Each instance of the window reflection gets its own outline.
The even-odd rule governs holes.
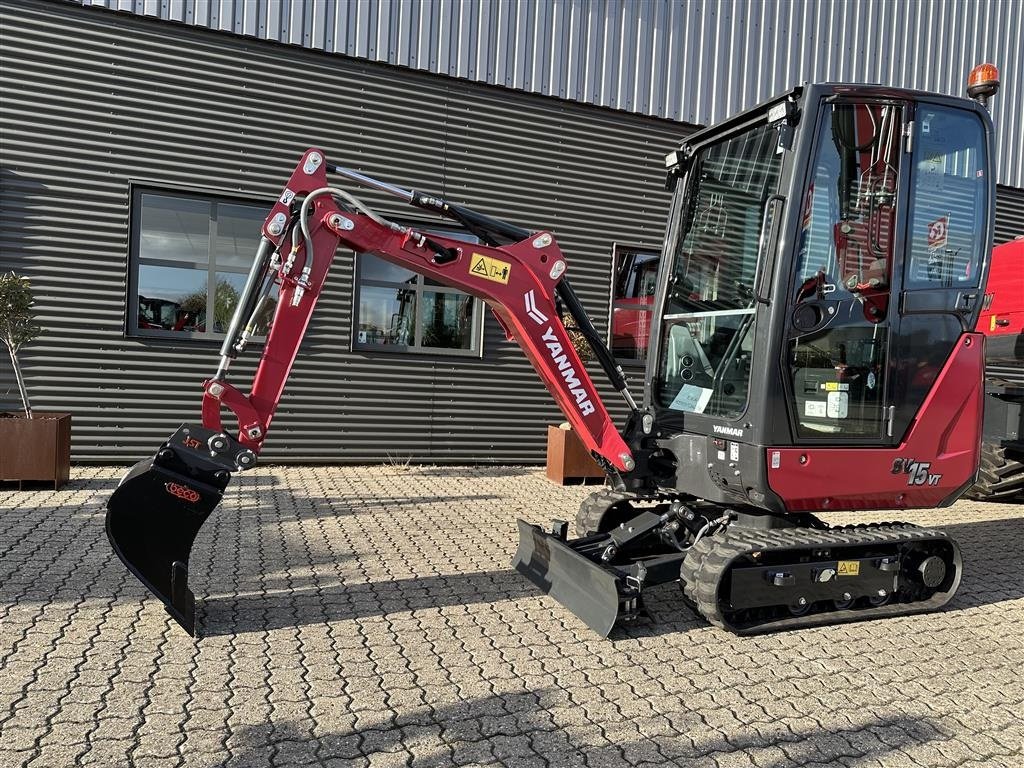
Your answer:
[[[180,198],[144,193],[141,197],[142,208],[139,253],[141,258],[156,260],[188,263],[198,267],[207,265],[208,260],[211,205],[209,201],[187,198]]]
[[[790,406],[796,416],[798,436],[811,437],[839,434],[849,437],[880,437],[885,426],[885,404],[889,351],[889,305],[895,243],[895,207],[902,157],[903,111],[898,104],[834,104],[822,121],[813,177],[804,195],[798,256],[793,282],[794,311],[788,353],[793,398]]]
[[[615,257],[616,271],[612,302],[611,343],[612,352],[620,362],[644,362],[647,357],[647,350],[660,253],[618,248]]]
[[[224,202],[195,196],[178,196],[138,191],[132,201],[138,210],[133,262],[136,272],[135,316],[132,331],[145,335],[178,334],[182,336],[216,338],[226,332],[242,291],[259,242],[261,226],[266,214],[265,207]],[[256,335],[266,335],[276,304],[277,286],[261,312]]]
[[[471,352],[477,350],[482,318],[482,304],[471,296],[437,282],[406,268],[392,264],[371,254],[359,254],[357,260],[359,301],[353,343],[358,348],[377,348],[389,351],[443,350]],[[476,243],[476,238],[463,232],[436,231],[432,233]]]
[[[977,286],[980,260],[985,238],[985,223],[977,214],[987,209],[988,180],[985,174],[984,128],[976,116],[963,111],[928,105],[922,108],[916,129],[918,161],[914,170],[911,202],[909,259],[906,274],[907,288],[948,288]]]
[[[415,289],[401,288],[366,287],[360,292],[359,323],[357,341],[362,344],[397,345],[407,346],[413,343],[416,294]]]
[[[783,155],[778,152],[778,129],[770,125],[758,125],[697,151],[687,175],[685,202],[679,211],[679,230],[668,271],[661,337],[663,346],[656,395],[659,404],[672,410],[735,418],[746,406],[754,358],[755,302],[759,274],[757,266],[761,244],[760,235],[771,197],[778,192]]]
[[[145,264],[140,264],[138,282],[138,329],[143,330],[192,331],[205,330],[207,271]]]
[[[375,280],[399,283],[407,282],[412,283],[417,280],[418,274],[401,266],[395,265],[375,256],[365,255],[360,260],[360,277],[364,280]]]
[[[470,349],[471,339],[473,320],[473,298],[462,293],[441,293],[429,291],[423,293],[421,320],[423,331],[422,346],[455,349]]]
[[[248,271],[259,243],[262,225],[267,214],[263,208],[231,204],[218,203],[216,207],[216,218],[215,261],[219,269],[234,269]]]

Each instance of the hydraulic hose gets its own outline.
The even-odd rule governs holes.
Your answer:
[[[626,381],[622,369],[616,362],[610,351],[591,321],[578,297],[567,279],[563,279],[556,287],[557,294],[576,323],[579,330],[586,339],[602,368],[615,390],[621,393],[633,411],[638,411],[637,405],[628,390]]]

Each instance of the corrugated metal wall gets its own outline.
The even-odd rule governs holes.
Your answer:
[[[45,335],[22,352],[37,409],[73,411],[76,460],[133,460],[151,453],[183,420],[197,420],[202,381],[215,369],[217,345],[124,337],[130,180],[224,190],[272,202],[306,146],[321,145],[330,159],[412,187],[433,190],[510,220],[555,231],[571,260],[571,276],[596,320],[607,317],[612,243],[659,246],[668,197],[662,190],[664,155],[685,132],[684,125],[484,85],[66,4],[0,0],[3,55],[0,232],[0,269],[15,267],[32,276]],[[263,454],[269,460],[332,460],[535,461],[542,457],[546,425],[562,418],[522,355],[487,316],[483,360],[350,352],[353,258],[344,254],[334,266]],[[365,192],[366,199],[397,215],[394,201]],[[17,393],[0,382],[0,395],[13,407]],[[233,369],[240,382],[252,363]],[[10,383],[10,366],[0,364],[0,375]]]
[[[710,124],[804,81],[861,81],[961,95],[969,68],[988,60],[1001,67],[1004,86],[991,111],[999,132],[998,182],[1024,188],[1024,52],[1024,11],[1021,0],[673,0],[79,0],[84,3],[353,56],[697,124]]]
[[[1010,241],[1020,237],[1024,237],[1024,189],[999,186],[997,190],[997,200],[994,242],[999,243]]]

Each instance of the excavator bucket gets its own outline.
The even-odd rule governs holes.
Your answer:
[[[194,596],[188,586],[188,564],[190,552],[199,530],[220,501],[232,471],[237,468],[233,458],[247,450],[225,435],[201,428],[184,425],[153,456],[134,465],[121,481],[107,503],[106,532],[116,554],[135,576],[164,603],[169,614],[190,634],[195,634]]]
[[[602,637],[607,637],[619,621],[635,618],[643,609],[640,593],[640,582],[630,580],[629,574],[624,570],[598,562],[602,544],[607,543],[607,537],[600,534],[571,542],[566,540],[566,523],[556,523],[554,533],[547,533],[538,526],[519,520],[519,544],[512,566],[542,591],[554,598]]]

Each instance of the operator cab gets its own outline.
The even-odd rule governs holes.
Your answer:
[[[895,475],[898,461],[919,460],[904,450],[927,401],[964,351],[980,310],[993,223],[992,124],[986,110],[975,101],[893,88],[825,84],[805,86],[692,136],[669,159],[670,180],[675,188],[654,310],[645,394],[654,445],[674,460],[674,476],[661,479],[662,487],[687,488],[702,498],[781,511],[812,508],[846,508],[867,502],[859,487],[858,459],[886,460]],[[795,492],[773,479],[773,472],[798,472],[809,488],[824,480],[824,467],[841,455],[849,462],[844,477],[831,477],[832,492]],[[936,505],[973,477],[969,461],[928,473]],[[929,413],[949,423],[973,399],[947,393]],[[893,486],[871,502],[911,503]],[[806,467],[817,460],[818,475]]]

